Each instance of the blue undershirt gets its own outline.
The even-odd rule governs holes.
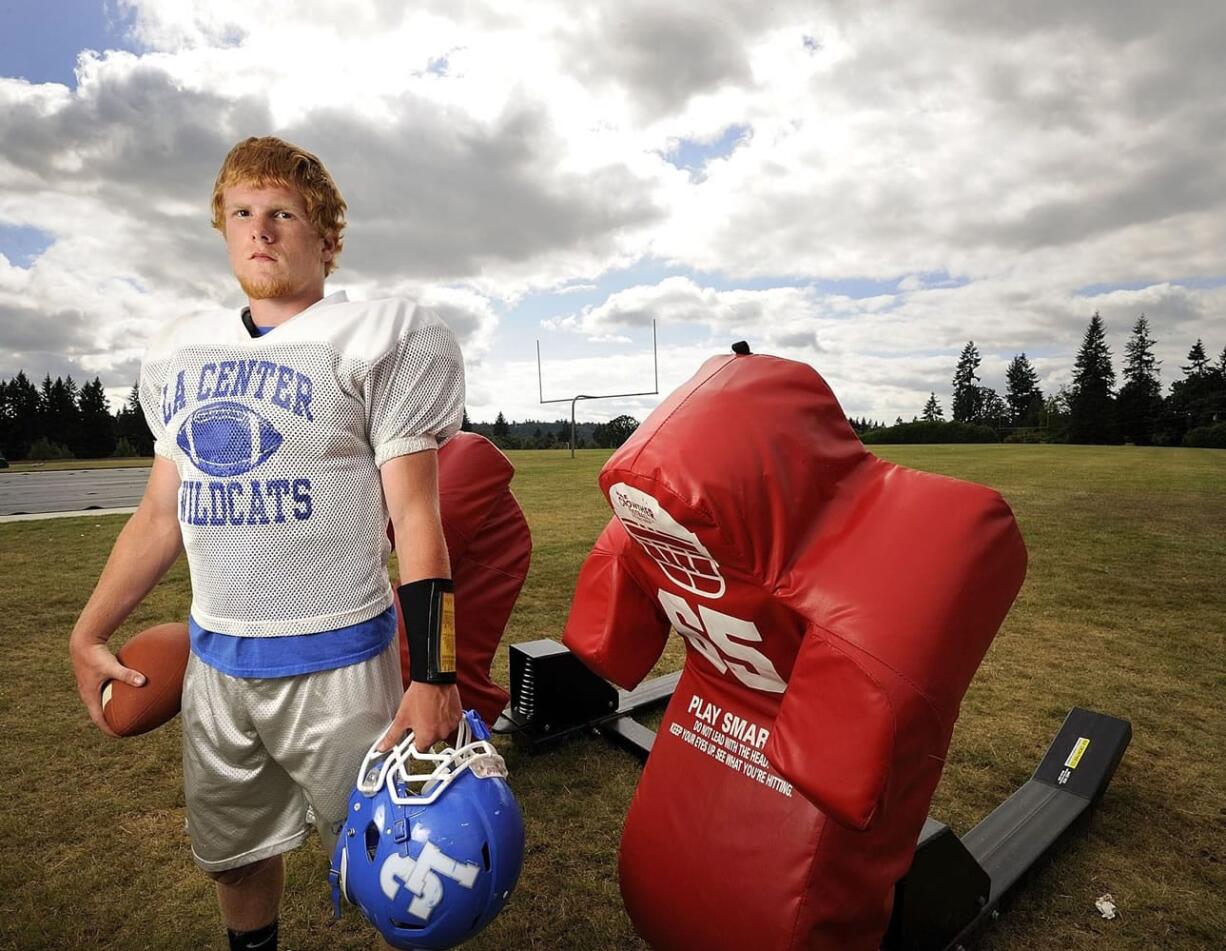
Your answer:
[[[361,623],[329,631],[300,635],[253,637],[235,636],[204,630],[189,613],[188,624],[192,650],[205,663],[229,676],[269,678],[292,676],[346,666],[377,656],[391,643],[397,632],[396,611],[393,605],[377,616]]]
[[[371,619],[338,629],[309,634],[266,637],[242,637],[210,631],[200,627],[189,613],[188,624],[192,651],[203,661],[221,672],[235,677],[268,678],[291,676],[348,666],[378,655],[391,643],[397,632],[395,605]],[[274,328],[257,326],[256,330],[262,335]]]

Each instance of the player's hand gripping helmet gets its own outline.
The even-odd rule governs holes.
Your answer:
[[[412,733],[386,754],[379,754],[373,745],[363,762],[334,851],[330,876],[336,913],[340,916],[340,895],[358,906],[391,946],[402,949],[445,949],[470,939],[495,917],[513,890],[521,868],[524,843],[522,814],[507,783],[505,762],[488,741],[490,733],[476,712],[469,710],[461,720],[455,746],[438,753],[415,751]]]

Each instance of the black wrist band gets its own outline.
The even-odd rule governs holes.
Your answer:
[[[454,589],[451,579],[422,579],[402,585],[396,590],[406,631],[408,644],[410,677],[412,681],[434,684],[456,684],[455,628],[454,623]]]

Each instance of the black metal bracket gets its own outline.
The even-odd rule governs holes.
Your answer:
[[[671,698],[680,677],[680,672],[664,675],[645,681],[632,691],[619,690],[595,674],[564,646],[549,638],[510,646],[511,702],[492,727],[493,732],[512,735],[516,744],[534,752],[575,735],[595,731],[645,761],[654,743],[655,732],[633,720],[634,715],[666,703]]]

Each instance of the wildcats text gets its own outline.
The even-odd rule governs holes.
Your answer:
[[[308,478],[239,481],[185,481],[181,483],[179,493],[179,520],[185,524],[220,526],[266,525],[285,522],[289,519],[301,521],[310,518],[312,513],[311,484]]]

